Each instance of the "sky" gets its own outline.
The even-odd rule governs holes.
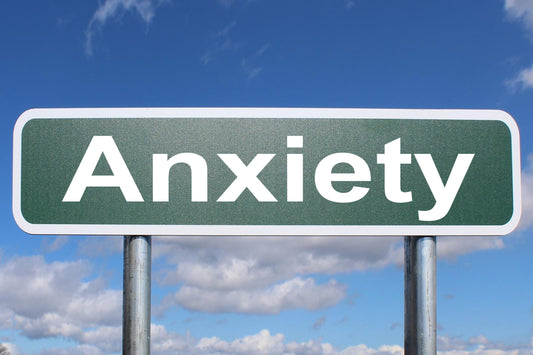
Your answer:
[[[0,10],[0,161],[5,165],[0,174],[0,342],[13,354],[121,354],[123,238],[107,236],[29,236],[16,226],[11,209],[13,126],[26,109],[42,107],[343,107],[352,108],[503,109],[514,117],[520,129],[523,210],[521,224],[511,235],[500,237],[437,237],[437,341],[439,354],[533,354],[533,120],[533,0],[505,0],[424,2],[380,0],[51,0],[1,1]],[[167,236],[153,238],[152,323],[152,354],[282,354],[395,355],[403,353],[403,239],[390,237],[325,238],[257,237],[224,238]]]

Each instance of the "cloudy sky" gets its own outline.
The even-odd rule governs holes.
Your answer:
[[[18,115],[35,107],[216,107],[220,106],[503,109],[515,117],[521,132],[524,217],[518,229],[508,237],[438,237],[438,347],[440,354],[533,354],[533,57],[533,1],[507,0],[422,2],[382,0],[31,0],[0,3],[0,159],[6,167],[0,171],[0,342],[14,354],[117,354],[121,352],[122,237],[93,237],[29,236],[17,228],[11,213],[12,131]],[[403,242],[401,238],[242,238],[158,237],[153,239],[152,350],[154,354],[289,354],[387,355],[403,353]]]

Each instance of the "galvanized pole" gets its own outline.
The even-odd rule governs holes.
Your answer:
[[[405,258],[404,279],[404,292],[405,298],[404,321],[404,346],[406,355],[436,355],[436,237],[410,237],[408,236],[404,238],[404,254]]]
[[[150,355],[150,349],[151,304],[151,236],[124,236],[124,261],[123,284],[123,355]]]

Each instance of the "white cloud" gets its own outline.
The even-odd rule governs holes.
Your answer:
[[[154,257],[165,257],[168,263],[177,264],[174,270],[164,270],[159,273],[158,282],[167,285],[181,285],[173,298],[168,298],[155,309],[157,315],[177,303],[185,308],[214,312],[274,313],[297,307],[311,309],[317,309],[335,304],[346,296],[343,286],[333,281],[319,285],[315,284],[312,278],[305,278],[305,275],[325,274],[383,268],[388,265],[401,263],[403,250],[398,238],[270,237],[211,238],[207,237],[158,237],[154,239],[153,249]],[[331,298],[321,296],[312,300],[309,294],[318,292]],[[296,301],[295,296],[301,297],[301,301]],[[305,290],[313,291],[306,294]]]
[[[188,353],[197,355],[210,354],[224,355],[229,354],[240,355],[238,354],[257,355],[269,354],[276,355],[292,355],[296,354],[303,355],[403,355],[405,349],[398,345],[383,345],[373,348],[365,344],[350,346],[344,349],[335,349],[331,344],[316,340],[299,343],[295,342],[286,342],[284,334],[272,334],[265,329],[256,334],[251,335],[229,342],[216,337],[200,339],[195,345],[187,348]],[[516,346],[492,343],[483,336],[483,334],[465,341],[459,338],[452,338],[445,336],[439,336],[438,343],[438,355],[531,355],[533,351],[531,344],[520,345]],[[451,343],[457,347],[449,346]]]
[[[346,296],[345,286],[332,280],[325,284],[317,285],[313,279],[295,278],[266,289],[252,290],[218,291],[186,286],[181,287],[174,297],[176,302],[187,309],[211,313],[231,312],[269,314],[275,314],[290,309],[303,308],[309,310],[315,310],[335,305]]]
[[[393,237],[232,237],[154,237],[153,250],[154,258],[165,258],[167,263],[176,265],[174,269],[158,271],[157,281],[167,286],[175,285],[180,287],[174,295],[168,297],[156,307],[154,314],[161,314],[174,305],[180,305],[189,309],[213,312],[274,313],[297,307],[311,309],[318,309],[336,304],[346,297],[343,286],[333,282],[317,286],[311,277],[318,274],[332,275],[338,273],[377,270],[388,266],[403,267],[403,238]],[[503,239],[494,237],[440,237],[437,246],[439,258],[449,259],[482,250],[496,250],[504,248]],[[319,302],[314,306],[302,295],[302,301],[295,302],[290,294],[301,294],[305,288],[317,289],[335,296],[335,302]],[[292,291],[285,295],[281,294],[282,289]]]
[[[38,338],[54,338],[59,337],[80,343],[75,352],[71,349],[64,353],[98,353],[96,350],[107,353],[119,351],[121,347],[122,335],[122,326],[103,326],[92,328],[89,323],[77,325],[78,321],[66,318],[54,313],[48,313],[37,319],[31,319],[18,316],[15,316],[16,329],[20,330],[22,334],[31,339]],[[59,350],[50,350],[51,353],[60,352]]]
[[[390,237],[381,238],[371,237],[227,237],[220,238],[204,237],[154,237],[153,252],[155,257],[165,257],[170,264],[177,264],[176,269],[161,275],[160,281],[167,285],[183,283],[199,287],[209,287],[217,289],[253,288],[269,286],[273,283],[288,279],[297,275],[320,274],[332,274],[340,272],[365,271],[372,269],[380,269],[389,265],[396,265],[402,263],[403,251],[402,238]]]
[[[245,73],[247,77],[248,80],[251,80],[258,76],[262,71],[263,69],[262,67],[251,65],[248,59],[242,59],[241,63],[241,67]]]
[[[514,78],[509,80],[506,82],[507,86],[514,90],[518,89],[522,90],[529,89],[533,88],[533,64],[531,67],[521,70]]]
[[[532,344],[505,345],[505,344],[492,342],[483,335],[479,335],[465,340],[458,337],[451,337],[447,335],[442,335],[437,337],[437,347],[439,350],[438,354],[441,355],[529,355],[533,354],[533,348]]]
[[[163,325],[151,324],[151,352],[155,354],[174,354],[182,352],[187,353],[192,353],[191,349],[194,347],[196,340],[189,335],[183,336],[174,332],[169,332]]]
[[[323,316],[321,317],[315,321],[316,322],[312,325],[312,329],[317,330],[318,330],[326,323],[327,319],[327,317],[325,316]]]
[[[80,345],[75,347],[67,348],[48,349],[44,351],[41,351],[40,355],[103,355],[104,353],[98,348],[94,346],[88,345]]]
[[[31,318],[15,315],[14,320],[17,329],[22,330],[23,334],[29,338],[39,338],[61,336],[68,338],[79,336],[82,332],[81,328],[58,314],[49,312],[51,313],[46,313],[37,318]]]
[[[83,344],[88,344],[96,347],[101,350],[104,350],[106,353],[119,351],[122,346],[122,326],[103,326],[90,330],[85,330],[82,335],[74,338],[74,339]]]
[[[280,238],[187,238],[156,238],[154,255],[177,265],[172,273],[163,273],[160,278],[169,284],[179,283],[183,285],[173,296],[173,302],[194,309],[211,312],[274,313],[287,309],[300,308],[314,310],[333,305],[346,298],[346,287],[333,280],[320,284],[307,275],[369,270],[401,264],[402,248],[401,238]],[[102,354],[121,350],[121,311],[122,291],[107,289],[101,279],[87,280],[92,272],[92,266],[87,261],[48,262],[41,256],[11,258],[0,263],[0,328],[19,330],[21,334],[30,338],[62,337],[79,345],[66,349],[52,349],[42,354]],[[283,336],[260,333],[230,342],[209,338],[197,342],[194,338],[167,331],[163,326],[152,325],[153,354],[173,354],[184,351],[193,354],[213,354],[214,347],[220,350],[219,354],[234,354],[263,339],[267,353],[298,354],[397,354],[398,346],[383,346],[374,349],[362,344],[337,351],[329,344],[314,340],[304,343],[286,343]],[[440,254],[451,257],[476,250],[504,247],[498,239],[470,238],[439,238]],[[500,348],[479,337],[448,349],[455,351]],[[186,263],[180,270],[180,258]]]
[[[84,261],[47,263],[42,256],[30,256],[28,257],[15,257],[0,265],[0,283],[3,289],[0,293],[0,305],[7,305],[15,312],[24,316],[33,317],[39,316],[48,311],[59,311],[77,291],[81,278],[88,274],[90,270],[89,264]]]
[[[86,290],[86,285],[82,285],[78,293],[65,305],[65,311],[68,316],[82,321],[88,324],[101,324],[110,325],[117,324],[117,320],[120,320],[120,313],[116,311],[122,308],[122,291],[106,289],[104,290]]]
[[[242,54],[249,46],[245,46],[244,41],[233,40],[232,32],[237,25],[237,21],[233,21],[214,34],[209,47],[205,50],[203,55],[200,58],[200,62],[204,65],[209,65],[218,56],[227,52]],[[266,43],[256,50],[243,56],[240,62],[240,67],[249,81],[258,76],[263,70],[262,66],[258,64],[260,59],[270,47],[270,44]],[[224,1],[227,5],[228,8],[234,1]]]
[[[469,237],[471,236],[463,237],[454,237],[449,236],[437,238],[437,254],[440,259],[456,259],[458,256],[470,254],[474,252],[485,250],[497,250],[505,248],[502,238],[492,237],[494,236],[484,237]]]
[[[167,283],[172,283],[172,281],[186,280],[188,285],[219,290],[229,290],[239,288],[246,288],[262,286],[267,281],[273,282],[277,279],[269,268],[259,267],[257,260],[247,259],[230,258],[216,263],[186,261],[178,264],[176,271],[166,277]]]
[[[120,348],[121,333],[120,329],[122,305],[122,291],[105,289],[102,281],[98,279],[86,281],[91,273],[91,266],[87,261],[57,262],[47,263],[42,256],[30,256],[26,257],[15,257],[0,264],[0,284],[2,288],[0,295],[0,328],[20,330],[21,334],[29,338],[62,337],[73,340],[81,344],[95,345],[104,350]],[[110,336],[115,341],[111,346],[109,342]],[[88,350],[83,347],[80,351]]]
[[[106,256],[123,252],[123,238],[116,236],[91,236],[89,237],[81,238],[78,243],[78,253],[85,256],[92,257],[99,257]]]
[[[101,31],[104,26],[109,20],[128,12],[133,12],[138,14],[144,23],[150,24],[155,14],[155,8],[163,1],[149,0],[105,0],[103,3],[102,1],[90,20],[85,32],[86,37],[85,50],[87,55],[91,56],[93,53],[93,38],[97,32]]]
[[[0,329],[8,329],[13,328],[13,318],[15,314],[13,311],[4,305],[0,305]]]
[[[163,325],[152,325],[152,354],[157,355],[167,355],[179,353],[185,353],[195,355],[297,355],[403,355],[404,351],[400,345],[382,345],[376,348],[371,347],[365,344],[360,344],[341,349],[337,349],[330,344],[319,339],[302,342],[287,342],[284,334],[279,333],[273,334],[265,328],[256,334],[249,335],[230,341],[223,340],[217,337],[206,337],[197,341],[188,335],[184,337],[176,333],[167,331]],[[529,355],[533,354],[533,348],[531,344],[515,345],[507,345],[491,342],[482,335],[465,340],[456,337],[438,336],[438,355]]]
[[[0,345],[3,345],[8,352],[8,355],[23,355],[15,344],[7,343],[0,343]]]
[[[226,7],[228,7],[232,6],[235,2],[235,0],[218,0],[218,2],[222,5]]]
[[[523,23],[523,24],[531,33],[533,36],[533,2],[529,0],[505,0],[505,9],[508,17],[513,20],[517,20]]]
[[[185,353],[194,355],[282,355],[403,355],[403,348],[398,345],[383,345],[373,348],[365,344],[354,345],[343,349],[338,349],[320,339],[303,342],[287,342],[283,333],[272,334],[266,328],[255,334],[249,335],[230,341],[223,340],[217,337],[206,337],[198,340],[188,334],[184,335],[167,330],[164,325],[152,324],[151,329],[151,352],[155,355],[169,355],[179,353]],[[533,344],[509,345],[492,342],[482,335],[475,336],[465,340],[461,338],[442,335],[438,337],[438,355],[533,355]],[[78,338],[70,338],[76,341],[85,343],[73,347],[42,350],[40,355],[62,355],[66,354],[83,355],[99,355],[120,351],[121,327],[101,327]],[[21,354],[18,348],[11,344],[3,344],[15,355]]]
[[[265,44],[258,50],[247,58],[242,59],[241,63],[241,67],[247,76],[247,80],[251,80],[258,76],[262,72],[263,68],[254,63],[268,50],[270,46],[269,44]]]
[[[393,346],[387,345],[381,346],[377,349],[370,348],[363,344],[355,346],[352,346],[340,352],[339,355],[403,355],[403,348],[397,345],[391,345]]]
[[[232,6],[239,1],[235,0],[218,0],[218,4],[219,3],[223,6],[227,8],[231,7]],[[240,2],[245,3],[243,4],[249,3],[256,0],[241,0]]]
[[[216,354],[220,355],[231,354],[238,355],[242,354],[251,355],[292,355],[296,354],[303,355],[403,355],[403,348],[397,345],[383,345],[376,349],[363,344],[352,346],[342,350],[335,349],[331,344],[323,342],[319,340],[312,340],[305,342],[286,342],[284,334],[272,334],[265,329],[256,334],[244,337],[230,342],[222,340],[216,337],[201,339],[196,345],[194,354]]]
[[[399,237],[226,237],[222,238],[202,237],[154,237],[153,252],[155,257],[163,257],[171,264],[176,264],[176,269],[161,272],[158,279],[164,285],[183,284],[199,288],[218,290],[254,289],[267,287],[275,283],[292,278],[298,275],[325,274],[330,275],[343,272],[357,272],[371,270],[378,270],[391,265],[401,267],[403,263],[403,238]],[[482,250],[495,250],[504,248],[503,239],[492,237],[440,237],[437,242],[438,254],[440,258],[452,259],[458,256]]]
[[[488,339],[483,335],[479,335],[469,339],[468,342],[471,344],[485,345],[490,343]]]
[[[49,253],[54,252],[59,250],[68,243],[71,238],[66,236],[58,236],[52,239],[48,238],[44,238],[42,242],[42,248],[45,253]]]
[[[437,335],[437,346],[439,350],[444,351],[464,351],[467,347],[469,345],[467,342],[460,338],[446,335]]]
[[[285,338],[283,334],[277,334],[273,335],[267,330],[262,330],[257,334],[248,336],[229,342],[220,339],[216,337],[202,339],[197,343],[196,348],[200,354],[211,354],[260,355],[264,355],[315,354],[335,354],[333,347],[329,344],[322,344],[318,341],[312,341],[305,343],[299,343],[293,342],[289,343],[285,343]]]
[[[505,10],[508,18],[514,21],[518,21],[522,23],[528,32],[531,39],[533,42],[533,2],[530,0],[505,0]],[[506,81],[507,86],[513,90],[520,89],[529,89],[533,88],[533,65],[522,70],[513,78]]]
[[[230,35],[230,34],[237,24],[236,21],[232,21],[214,35],[212,44],[206,49],[204,53],[200,59],[201,63],[205,65],[209,64],[219,53],[224,52],[230,50],[234,50],[238,49],[242,47],[242,43],[238,41],[234,41]]]

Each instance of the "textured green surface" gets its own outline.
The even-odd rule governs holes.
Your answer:
[[[22,133],[21,208],[24,219],[33,224],[64,224],[263,225],[504,225],[513,214],[511,136],[508,127],[501,121],[360,119],[279,119],[192,118],[184,119],[152,118],[112,118],[108,119],[32,119],[24,127]],[[412,191],[413,202],[398,204],[386,200],[383,188],[383,165],[376,164],[376,155],[384,152],[384,145],[400,137],[402,153],[416,153],[431,154],[442,177],[445,182],[458,154],[472,152],[475,156],[452,207],[446,217],[438,221],[420,222],[416,211],[431,209],[435,202],[414,156],[411,165],[402,165],[402,191]],[[112,135],[145,201],[126,203],[119,188],[88,188],[80,203],[61,201],[92,137],[97,135]],[[355,203],[341,204],[328,201],[317,192],[314,182],[314,172],[319,161],[328,155],[336,152],[348,152],[362,157],[370,167],[372,180],[368,182],[334,182],[335,189],[342,191],[354,185],[370,188],[369,194]],[[171,156],[185,152],[197,153],[205,158],[209,171],[209,202],[190,202],[190,168],[182,164],[171,169],[169,202],[152,202],[152,154],[162,153]],[[216,155],[235,152],[247,165],[256,154],[266,153],[277,154],[258,177],[279,202],[260,202],[247,190],[234,202],[215,202],[234,179],[234,175]],[[286,153],[300,153],[304,155],[304,202],[286,202]],[[304,149],[286,148],[287,135],[300,135],[304,137]],[[111,173],[102,158],[95,173],[104,175]]]

